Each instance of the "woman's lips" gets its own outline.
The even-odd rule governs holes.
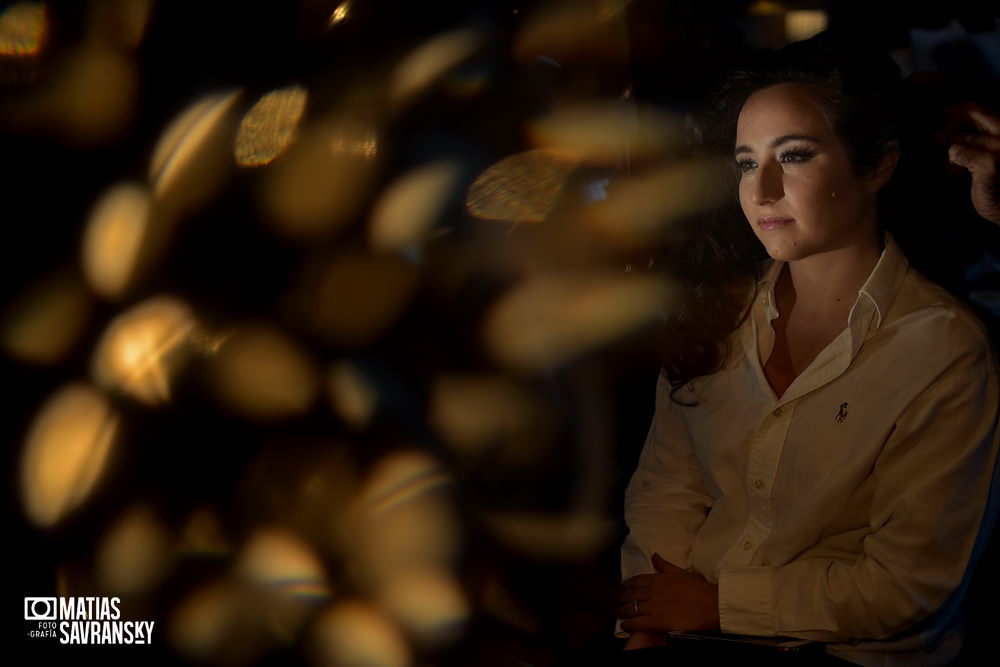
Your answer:
[[[774,217],[765,217],[758,220],[758,224],[761,229],[767,231],[777,229],[794,221],[790,218]]]

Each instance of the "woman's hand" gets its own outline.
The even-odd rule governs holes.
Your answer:
[[[719,629],[718,588],[696,575],[687,572],[654,554],[651,562],[658,573],[638,575],[624,582],[619,597],[618,617],[624,619],[620,627],[626,632],[663,632],[675,630]]]
[[[949,161],[965,169],[972,175],[971,196],[973,205],[980,216],[995,223],[1000,224],[1000,148],[1000,117],[975,104],[970,104],[950,109],[952,123],[970,125],[978,129],[977,133],[953,135],[947,138],[951,143],[948,151]]]

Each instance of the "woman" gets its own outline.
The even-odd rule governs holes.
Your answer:
[[[668,630],[718,629],[735,634],[798,637],[826,642],[830,654],[860,665],[947,664],[961,648],[955,617],[968,574],[991,524],[986,508],[997,450],[998,388],[996,360],[980,323],[949,295],[913,270],[891,235],[880,227],[877,196],[893,174],[900,153],[886,119],[881,71],[869,60],[854,60],[817,38],[768,56],[761,66],[734,76],[723,98],[736,111],[732,146],[739,179],[739,202],[750,227],[771,258],[735,331],[706,357],[666,364],[658,384],[655,417],[626,498],[626,519],[630,532],[622,548],[623,586],[618,613],[628,649],[662,644]]]

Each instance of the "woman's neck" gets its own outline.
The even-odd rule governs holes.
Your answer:
[[[882,250],[882,241],[880,237],[869,242],[848,245],[838,249],[789,263],[783,277],[786,282],[783,290],[790,299],[784,299],[796,312],[797,316],[816,318],[846,315],[855,302],[859,291],[864,284],[879,260]]]

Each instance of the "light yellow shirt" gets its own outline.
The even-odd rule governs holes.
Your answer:
[[[622,579],[650,571],[653,552],[719,586],[720,629],[729,633],[810,638],[830,643],[829,652],[862,665],[945,665],[961,645],[953,623],[970,563],[986,538],[995,505],[984,519],[998,447],[998,372],[989,341],[980,323],[947,293],[911,269],[896,243],[887,235],[885,249],[852,308],[847,325],[778,399],[761,371],[775,341],[771,321],[778,316],[772,287],[784,264],[775,261],[761,283],[749,317],[733,335],[726,367],[713,375],[697,378],[678,393],[695,408],[675,404],[662,373],[657,387],[655,415],[635,473],[626,493],[625,516],[630,532],[622,548]]]

